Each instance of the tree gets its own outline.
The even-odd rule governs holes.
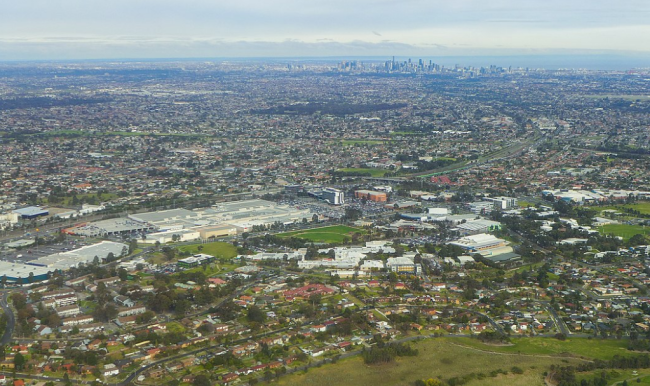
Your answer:
[[[138,244],[136,239],[131,239],[129,243],[128,252],[128,254],[132,254],[137,248]],[[143,234],[143,241],[146,240],[146,235]]]
[[[252,322],[260,323],[264,323],[264,322],[266,318],[266,314],[258,307],[254,305],[250,306],[247,312],[247,319]]]
[[[109,299],[110,295],[109,291],[106,286],[104,282],[100,282],[97,286],[95,293],[95,299],[97,303],[97,304],[102,305],[106,303]]]
[[[441,381],[437,379],[431,378],[424,380],[417,380],[415,383],[416,386],[441,386],[443,385]]]
[[[170,261],[173,260],[176,254],[176,253],[174,249],[167,246],[166,246],[162,248],[163,253],[166,259],[166,260]]]
[[[21,353],[17,353],[14,357],[13,364],[14,362],[14,368],[19,371],[23,370],[24,366],[26,361],[24,357]]]
[[[128,273],[126,269],[124,268],[119,268],[118,271],[118,275],[121,281],[127,281],[128,277]]]
[[[188,300],[184,299],[183,299],[176,301],[175,308],[175,313],[180,316],[184,316],[190,308],[191,304]]]
[[[647,241],[645,236],[641,234],[637,234],[633,236],[628,240],[628,245],[631,246],[643,245],[646,244]]]
[[[210,379],[204,374],[200,374],[195,377],[193,383],[191,383],[195,386],[210,386],[211,384]]]
[[[359,219],[362,215],[362,213],[360,209],[352,208],[345,208],[345,213],[343,219],[349,221],[354,221]]]

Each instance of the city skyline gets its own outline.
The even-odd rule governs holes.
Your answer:
[[[252,0],[230,3],[196,0],[189,2],[115,1],[108,3],[87,3],[76,0],[67,0],[55,4],[43,1],[6,4],[0,18],[0,60],[66,60],[134,58],[276,57],[381,56],[485,56],[606,55],[647,57],[650,53],[650,42],[645,38],[650,32],[650,4],[636,0],[614,5],[606,1],[540,2],[521,3],[508,0],[486,3],[472,0],[455,3],[428,1],[393,2],[368,0],[346,3],[339,1],[300,3],[290,0],[268,3]]]

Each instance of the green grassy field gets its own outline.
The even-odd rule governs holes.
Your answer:
[[[231,244],[223,242],[214,242],[212,243],[200,244],[195,244],[185,245],[178,248],[181,252],[188,252],[192,254],[202,253],[214,256],[220,258],[232,258],[237,256],[237,248]]]
[[[600,211],[605,210],[614,210],[621,211],[620,207],[621,208],[626,208],[630,209],[637,210],[642,214],[650,214],[650,201],[643,201],[632,204],[616,205],[615,207],[614,205],[598,207],[592,207],[595,209]]]
[[[293,232],[278,234],[279,237],[295,237],[305,239],[310,241],[328,243],[341,243],[347,238],[351,237],[352,233],[357,233],[362,234],[366,232],[360,229],[346,226],[328,226],[330,227],[325,227]]]
[[[614,224],[609,224],[597,228],[603,234],[611,234],[622,237],[626,240],[637,234],[650,235],[650,228],[645,228],[640,225]]]
[[[426,134],[422,132],[418,132],[400,131],[394,131],[389,134],[392,136],[415,136],[424,135]]]
[[[627,342],[619,340],[609,340],[578,338],[573,338],[562,341],[551,338],[516,338],[512,339],[512,345],[506,346],[494,346],[484,344],[477,340],[468,338],[458,338],[457,343],[481,349],[502,353],[519,353],[533,355],[556,355],[569,354],[574,356],[592,359],[611,359],[615,354],[622,355],[632,353],[627,348]]]
[[[344,168],[338,170],[339,172],[352,173],[368,173],[373,177],[383,177],[387,170],[382,169],[366,168]]]
[[[552,365],[578,363],[577,359],[547,356],[521,355],[514,353],[493,353],[481,351],[471,347],[458,346],[455,339],[440,338],[427,340],[413,345],[420,351],[417,357],[398,358],[394,363],[378,365],[365,365],[359,356],[344,360],[332,365],[326,365],[320,368],[311,369],[306,373],[283,377],[278,380],[278,385],[309,385],[313,386],[350,385],[392,386],[397,385],[412,386],[416,380],[441,377],[444,381],[454,377],[469,376],[470,380],[464,385],[475,386],[484,385],[529,386],[544,385],[543,374]],[[523,370],[523,374],[512,374],[511,369],[515,366]],[[491,372],[499,369],[508,373],[491,376]],[[491,345],[486,347],[487,351],[492,349]]]

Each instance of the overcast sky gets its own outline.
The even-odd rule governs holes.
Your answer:
[[[650,0],[299,0],[0,0],[0,60],[126,58],[345,56],[519,55],[523,54],[633,52],[650,53]]]

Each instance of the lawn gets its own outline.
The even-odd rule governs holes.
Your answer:
[[[187,253],[192,254],[190,255],[201,253],[211,255],[216,257],[219,259],[230,259],[237,256],[237,248],[231,244],[223,242],[215,242],[203,244],[199,243],[180,246],[178,249],[181,253],[176,256],[173,260],[167,260],[165,256],[162,252],[152,252],[147,259],[151,264],[163,264],[173,262],[183,257]],[[217,261],[217,264],[224,265],[223,261]],[[220,273],[220,270],[215,271]]]
[[[211,243],[201,244],[202,243],[195,244],[185,245],[178,248],[181,252],[188,252],[191,254],[196,254],[201,253],[210,255],[214,256],[218,258],[227,258],[229,259],[237,256],[237,248],[231,244],[223,242],[215,242]]]
[[[626,208],[630,209],[637,210],[642,214],[650,214],[650,201],[643,201],[632,204],[616,205],[611,205],[600,207],[591,207],[594,209],[602,211],[602,210],[611,209],[623,212],[622,211],[621,208]]]
[[[539,267],[540,267],[545,263],[541,262],[540,263],[530,264],[529,264],[519,267],[515,269],[508,270],[506,274],[506,277],[510,277],[516,273],[522,273],[525,271],[529,271],[532,269],[534,275],[535,273]]]
[[[552,338],[516,338],[512,339],[512,345],[506,346],[494,346],[484,344],[477,340],[467,338],[458,338],[458,343],[480,349],[503,353],[517,353],[539,355],[554,355],[571,354],[575,356],[593,359],[610,359],[616,354],[621,355],[630,354],[631,352],[627,350],[627,342],[619,340],[610,340],[579,338],[572,338],[562,341]]]
[[[518,206],[522,208],[534,207],[536,205],[533,203],[521,200],[519,201],[518,202]]]
[[[503,354],[484,352],[472,348],[455,345],[455,339],[438,338],[419,342],[413,346],[419,350],[419,355],[415,357],[398,358],[394,363],[366,366],[359,356],[341,361],[336,364],[308,370],[308,372],[279,378],[278,385],[355,385],[359,386],[368,385],[374,386],[395,385],[413,385],[416,380],[441,377],[444,381],[454,377],[470,376],[470,380],[465,385],[474,386],[485,385],[544,386],[543,373],[553,364],[557,365],[578,362],[574,359],[539,356],[530,356],[507,353]],[[511,369],[515,366],[523,370],[523,374],[512,374]],[[502,370],[508,373],[491,376],[490,371]]]
[[[208,277],[233,271],[240,266],[235,264],[221,263],[217,262],[206,266],[201,266],[182,271],[186,273],[198,272],[202,272]]]
[[[422,132],[418,132],[400,131],[394,131],[389,134],[392,136],[413,136],[424,135],[427,133]]]
[[[344,242],[346,238],[350,238],[353,233],[362,234],[366,232],[360,229],[346,226],[329,226],[327,227],[316,228],[302,231],[298,231],[278,234],[279,237],[295,237],[304,239],[315,242],[332,243],[340,243]]]
[[[650,228],[645,228],[641,225],[614,224],[608,224],[598,228],[602,234],[611,234],[622,237],[626,240],[637,234],[650,235]]]
[[[373,177],[383,177],[387,170],[382,169],[364,168],[344,168],[338,170],[339,172],[350,173],[368,173]]]

